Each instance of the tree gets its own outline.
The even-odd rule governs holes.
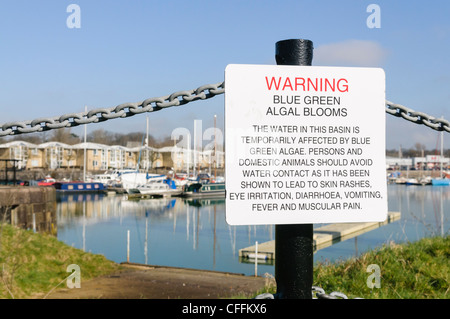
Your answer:
[[[50,139],[52,141],[56,141],[58,142],[67,144],[72,145],[79,143],[80,143],[80,138],[75,134],[71,133],[71,128],[61,128],[63,129],[58,129],[54,130]]]
[[[415,147],[418,152],[418,156],[423,156],[424,152],[426,148],[427,147],[423,144],[417,142],[416,144],[415,142]]]
[[[104,144],[106,145],[110,143],[113,138],[113,134],[103,129],[96,129],[98,130],[94,130],[92,133],[91,132],[87,138],[87,141],[100,144]]]

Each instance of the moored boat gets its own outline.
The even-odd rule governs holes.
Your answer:
[[[57,192],[100,192],[105,190],[103,183],[95,182],[87,182],[75,181],[73,182],[56,182],[55,181],[54,186]]]
[[[419,180],[419,182],[423,185],[430,185],[432,184],[432,180],[431,177],[427,176],[428,177],[424,177]]]
[[[146,173],[132,172],[134,173],[129,173],[121,175],[121,182],[122,188],[128,193],[133,190],[131,189],[136,189],[138,186],[147,184],[153,180],[164,179],[166,178],[166,175],[158,174],[150,174]]]
[[[225,183],[194,183],[187,186],[184,190],[182,196],[187,197],[219,197],[225,196]]]
[[[431,179],[431,182],[433,186],[450,186],[450,174],[447,172],[443,170],[443,161],[442,159],[444,158],[443,149],[444,141],[443,143],[444,133],[445,132],[441,131],[441,147],[440,166],[440,177]]]
[[[406,180],[405,184],[408,185],[422,185],[419,181],[418,179],[414,178],[410,178]]]
[[[407,179],[403,177],[400,177],[396,179],[395,182],[397,184],[406,184]]]
[[[431,180],[433,186],[450,186],[450,179],[448,178],[435,178]]]
[[[42,179],[44,180],[40,180],[36,182],[35,183],[39,186],[52,186],[56,183],[55,179]]]
[[[102,174],[98,174],[94,175],[90,178],[90,182],[96,182],[103,183],[104,187],[113,186],[120,184],[120,177],[119,179],[120,174],[115,171],[111,172],[107,171],[106,172]]]
[[[137,187],[129,189],[128,192],[129,194],[140,195],[145,195],[154,197],[177,196],[181,194],[182,190],[176,187],[176,185],[174,181],[170,179],[154,179],[147,183],[139,185]]]

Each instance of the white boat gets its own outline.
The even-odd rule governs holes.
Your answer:
[[[134,189],[141,185],[144,185],[148,183],[153,180],[161,179],[165,179],[167,175],[155,174],[141,173],[134,171],[136,172],[124,174],[120,176],[122,187],[126,192],[129,192],[129,190]]]
[[[118,175],[114,175],[107,172],[103,173],[105,174],[99,174],[93,175],[90,179],[91,182],[101,183],[105,186],[112,186],[115,184],[120,182],[120,181],[117,176]]]
[[[137,185],[135,188],[130,188],[128,192],[130,194],[136,194],[152,196],[163,196],[163,197],[180,195],[183,191],[179,188],[177,188],[173,180],[164,178],[155,178],[151,180],[144,184]]]
[[[408,178],[405,183],[407,185],[421,185],[421,184],[417,178]]]
[[[89,178],[90,182],[100,182],[104,184],[106,186],[113,186],[121,183],[121,179],[123,175],[128,174],[136,173],[135,169],[121,169],[117,170],[110,170],[106,171],[102,174],[96,174],[92,176]]]
[[[174,181],[177,187],[178,188],[182,188],[187,184],[188,180],[188,174],[186,173],[173,173],[172,171],[172,178]]]
[[[429,176],[425,177],[424,177],[419,180],[419,182],[423,185],[428,185],[432,184],[432,178]]]
[[[176,183],[177,188],[183,188],[188,182],[188,180],[186,179],[174,179],[175,185]]]
[[[406,184],[407,179],[403,177],[400,177],[396,179],[395,182],[397,184]]]

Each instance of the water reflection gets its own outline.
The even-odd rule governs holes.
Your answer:
[[[414,240],[426,236],[444,236],[449,231],[450,193],[450,187],[442,186],[419,186],[413,185],[409,186],[399,185],[392,185],[390,189],[389,203],[390,207],[394,210],[402,211],[402,234],[403,238],[399,236],[397,238],[405,241]]]
[[[128,200],[123,196],[105,196],[97,195],[61,196],[57,209],[59,228],[58,238],[70,245],[95,253],[99,253],[116,262],[127,261],[127,231],[130,230],[130,262],[215,270],[243,273],[248,273],[253,266],[240,263],[238,259],[238,249],[253,244],[255,240],[264,241],[274,239],[274,226],[230,226],[225,222],[225,198],[191,199],[169,198],[138,200]]]
[[[397,243],[412,242],[424,237],[435,236],[444,236],[449,233],[450,197],[450,187],[442,186],[429,186],[388,184],[388,207],[389,211],[394,211],[401,212],[401,219],[399,220],[358,236],[353,239],[345,241],[319,251],[315,255],[315,260],[329,260],[344,259],[359,255],[370,249],[376,248],[393,241]]]
[[[238,249],[275,239],[274,225],[242,226],[231,226],[226,223],[224,198],[187,200],[179,198],[167,198],[131,201],[122,196],[109,196],[97,194],[84,195],[64,195],[59,198],[57,207],[58,229],[58,238],[68,244],[98,254],[103,254],[109,259],[118,262],[127,261],[127,231],[130,230],[130,262],[235,272],[250,275],[254,274],[254,264],[239,262]],[[425,186],[388,185],[389,199],[389,211],[401,211],[401,219],[392,223],[316,252],[315,260],[333,260],[339,258],[349,258],[392,241],[400,242],[416,240],[425,236],[448,234],[449,226],[450,188]],[[274,273],[274,265],[258,265],[258,272],[261,276],[264,272]]]

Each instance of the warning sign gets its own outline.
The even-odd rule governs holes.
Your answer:
[[[229,224],[240,225],[355,222],[384,221],[387,215],[386,167],[385,160],[385,75],[383,70],[378,68],[353,68],[329,67],[253,65],[228,65],[225,71],[226,90],[225,94],[226,190],[226,217]]]

